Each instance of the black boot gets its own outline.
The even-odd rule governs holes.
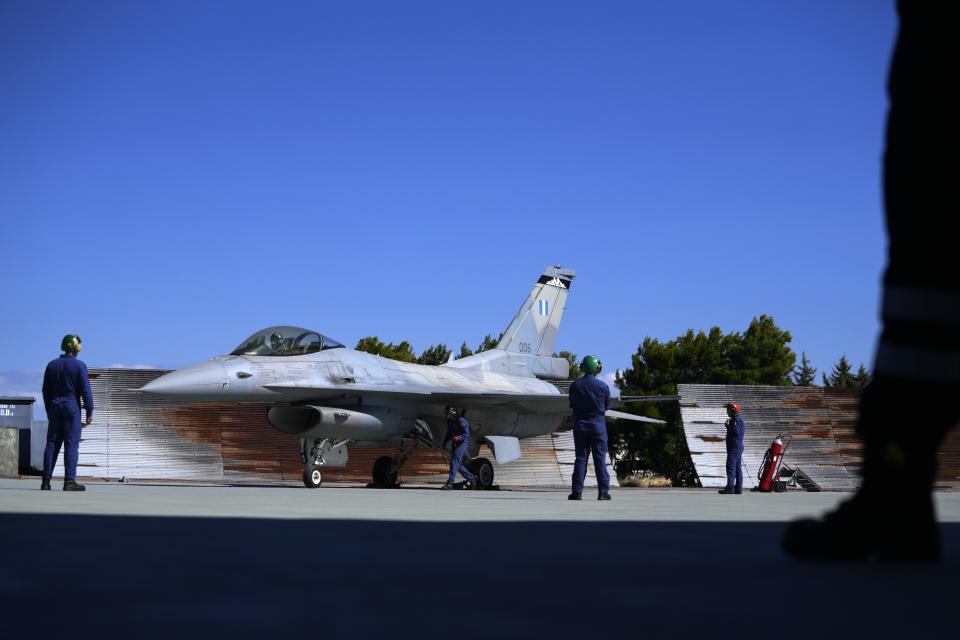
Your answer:
[[[598,496],[598,500],[601,501],[608,501],[612,499],[609,493],[600,493]]]
[[[581,494],[579,493],[574,492],[569,495],[567,499],[570,500],[581,500],[582,498]]]
[[[859,562],[874,558],[882,562],[903,563],[934,563],[940,560],[940,542],[932,500],[929,493],[910,496],[901,494],[876,495],[866,487],[821,520],[806,519],[793,522],[787,528],[782,543],[783,550],[798,560],[818,562]]]
[[[802,519],[789,524],[782,540],[782,547],[787,554],[799,560],[819,562],[856,562],[866,560],[874,551],[876,547],[877,522],[876,511],[871,504],[871,499],[859,491],[853,498],[842,503],[837,510],[829,513],[821,520],[811,519]]]
[[[80,485],[74,480],[64,480],[63,491],[85,491],[86,489],[84,485]]]
[[[50,491],[51,489],[50,479],[46,478],[43,478],[41,484],[40,490],[45,491]]]
[[[861,403],[858,431],[864,439],[863,483],[856,495],[820,520],[806,519],[793,522],[788,526],[782,541],[784,551],[798,560],[820,562],[859,562],[874,558],[883,562],[932,563],[940,560],[940,542],[931,492],[936,472],[936,453],[942,432],[936,425],[951,422],[927,408],[926,415],[905,415],[898,415],[899,406],[890,407],[879,392],[890,398],[900,398],[885,386],[885,381],[875,380],[865,392]],[[888,427],[909,424],[911,419],[921,429],[905,432]]]

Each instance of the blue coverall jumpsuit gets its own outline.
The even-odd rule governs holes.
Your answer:
[[[474,477],[462,462],[469,444],[470,430],[469,422],[462,416],[447,422],[447,431],[444,444],[452,440],[454,444],[450,464],[450,471],[446,484],[453,484],[458,472],[470,483],[474,482]]]
[[[575,460],[572,478],[572,493],[580,495],[583,489],[586,472],[588,455],[592,452],[599,493],[601,496],[609,492],[609,475],[606,468],[608,441],[605,420],[605,412],[611,407],[611,400],[609,386],[594,375],[585,375],[572,383],[569,393],[569,402],[573,412],[574,424],[573,431],[575,447]]]
[[[727,478],[725,490],[741,493],[743,484],[742,467],[741,461],[744,448],[744,441],[745,425],[742,417],[739,413],[726,421],[726,474]]]
[[[64,457],[64,481],[75,480],[82,427],[81,420],[81,399],[88,418],[93,415],[94,406],[87,366],[73,354],[64,354],[49,363],[46,368],[42,388],[44,403],[48,418],[48,425],[46,445],[44,457],[43,480],[49,481],[53,473],[61,447],[65,444]]]

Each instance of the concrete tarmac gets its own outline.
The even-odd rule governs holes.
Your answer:
[[[465,638],[618,635],[734,637],[809,634],[828,638],[864,634],[885,637],[953,628],[952,611],[960,569],[960,492],[937,493],[946,560],[939,566],[813,565],[791,562],[779,551],[779,537],[789,519],[824,512],[848,496],[836,493],[749,494],[719,497],[714,490],[619,489],[611,502],[567,502],[565,491],[440,492],[432,488],[380,490],[343,486],[312,490],[291,486],[193,486],[90,484],[86,493],[39,492],[39,480],[0,480],[0,535],[5,553],[0,561],[0,625],[6,637],[63,632],[75,637],[269,636],[299,634],[308,637],[419,637],[442,634]]]

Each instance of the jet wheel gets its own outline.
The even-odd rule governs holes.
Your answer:
[[[303,477],[304,485],[308,488],[317,488],[321,486],[322,480],[322,475],[319,467],[312,465],[308,465],[304,468]]]
[[[388,487],[396,485],[399,477],[399,467],[391,456],[382,456],[375,461],[372,472],[374,485],[381,487]]]
[[[491,462],[485,458],[475,458],[469,465],[471,473],[475,476],[476,488],[487,490],[492,488],[494,483],[494,469]]]

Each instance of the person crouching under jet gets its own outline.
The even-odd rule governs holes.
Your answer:
[[[455,488],[454,484],[458,471],[470,484],[474,484],[474,477],[462,462],[468,446],[470,435],[470,428],[468,420],[460,415],[456,407],[446,406],[445,415],[447,419],[447,430],[444,442],[444,448],[448,442],[452,442],[449,477],[441,489],[447,490]]]

